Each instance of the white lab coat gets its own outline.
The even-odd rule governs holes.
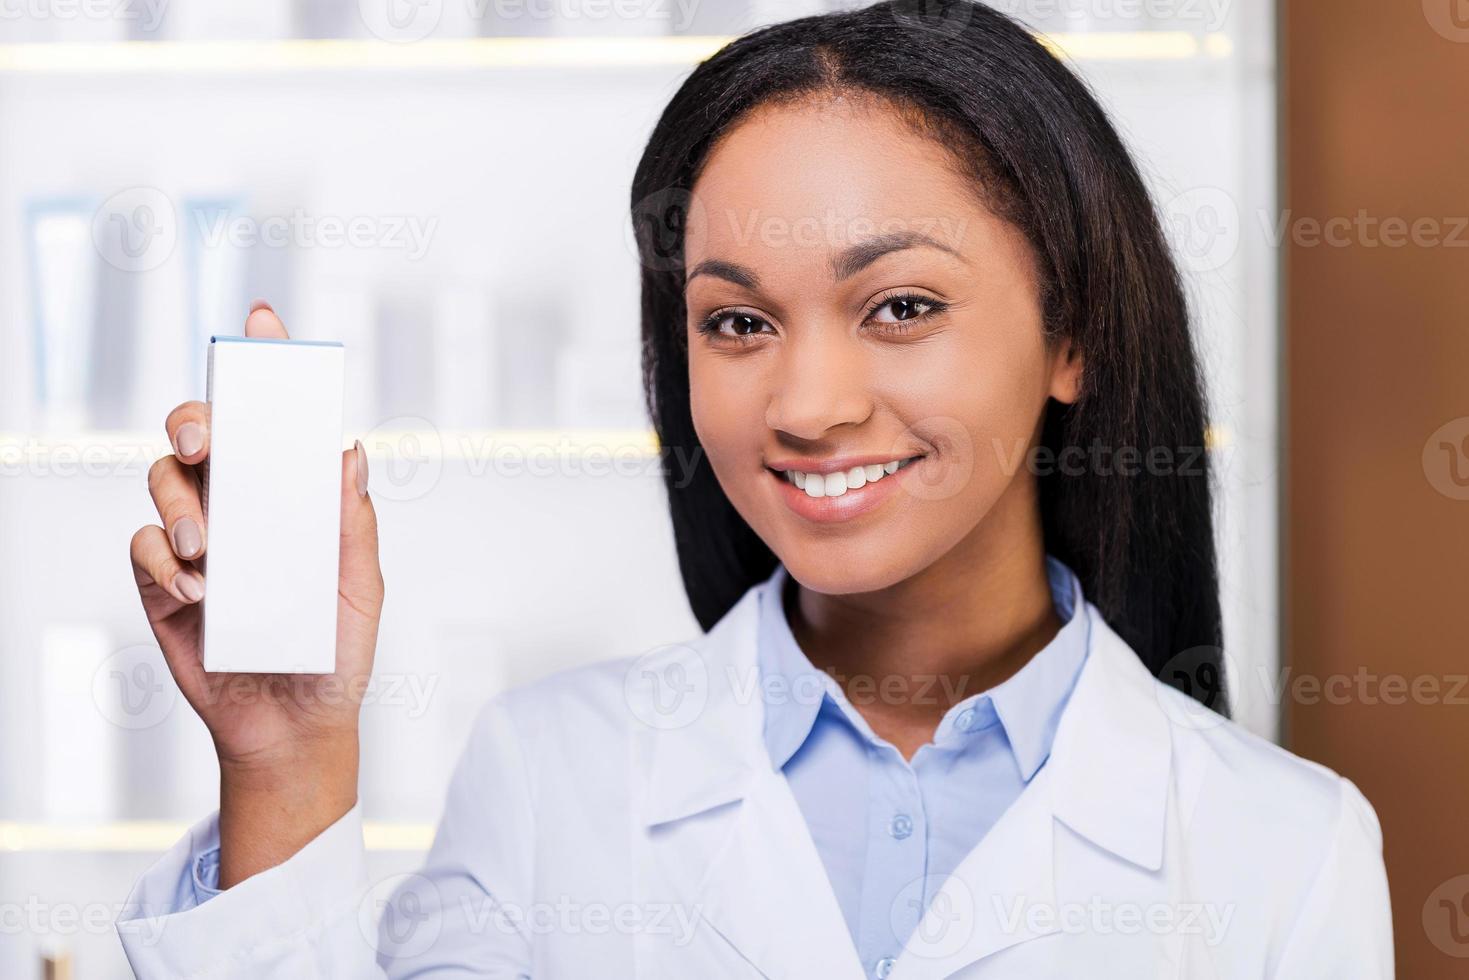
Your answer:
[[[139,977],[477,977],[857,980],[882,971],[860,962],[801,812],[763,745],[756,651],[757,589],[751,589],[706,636],[638,658],[579,668],[495,698],[483,710],[456,770],[432,850],[419,874],[375,883],[366,876],[358,810],[349,813],[291,859],[196,907],[190,907],[191,855],[218,837],[215,816],[201,822],[141,878],[117,927]],[[1046,763],[998,823],[941,886],[888,976],[908,978],[1385,978],[1393,975],[1388,891],[1375,812],[1351,782],[1214,716],[1154,679],[1088,602],[1091,647]]]

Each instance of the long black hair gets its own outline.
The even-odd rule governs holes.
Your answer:
[[[1024,232],[1039,262],[1043,318],[1049,339],[1067,337],[1084,358],[1081,396],[1072,406],[1049,402],[1042,425],[1043,458],[1073,463],[1036,468],[1046,550],[1074,569],[1087,596],[1153,673],[1224,712],[1222,632],[1201,377],[1183,288],[1147,189],[1111,123],[1083,82],[1019,24],[995,10],[964,0],[897,0],[778,24],[739,37],[696,67],[663,111],[636,170],[630,199],[641,265],[643,379],[650,416],[663,450],[686,462],[703,460],[691,415],[682,253],[684,222],[694,183],[715,142],[755,107],[837,91],[882,99],[965,159],[987,203]],[[773,572],[776,557],[732,507],[708,465],[664,468],[681,573],[694,614],[706,631],[753,585]]]

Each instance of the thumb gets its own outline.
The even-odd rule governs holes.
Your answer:
[[[383,586],[378,555],[378,531],[375,510],[368,492],[368,461],[365,448],[359,439],[342,457],[340,549],[340,591],[345,602],[370,622],[374,630],[382,602]]]

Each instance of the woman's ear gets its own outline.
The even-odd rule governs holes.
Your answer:
[[[1084,363],[1081,352],[1074,347],[1070,338],[1062,338],[1056,345],[1052,358],[1052,371],[1049,395],[1060,403],[1073,404],[1080,396]]]

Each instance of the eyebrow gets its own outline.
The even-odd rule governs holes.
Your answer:
[[[834,281],[840,282],[860,272],[887,254],[917,247],[932,247],[960,258],[960,253],[949,245],[920,232],[897,232],[873,237],[848,247],[831,260],[831,268]],[[745,266],[719,259],[710,259],[699,263],[688,274],[685,285],[699,275],[707,275],[720,278],[747,289],[759,289],[760,279],[757,273]]]

